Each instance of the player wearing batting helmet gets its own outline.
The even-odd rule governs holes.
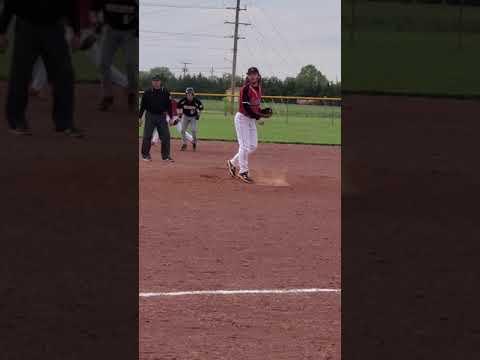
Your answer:
[[[236,114],[234,122],[239,145],[239,149],[236,155],[231,159],[227,161],[228,171],[232,177],[237,177],[241,180],[247,183],[254,183],[249,174],[248,160],[250,155],[256,150],[258,143],[257,130],[256,123],[262,119],[271,117],[272,113],[271,109],[267,108],[262,110],[260,106],[262,97],[261,78],[259,71],[256,67],[250,67],[247,72],[247,77],[245,83],[240,89],[239,110]]]
[[[197,139],[197,123],[200,118],[200,114],[204,108],[202,102],[195,96],[193,88],[190,87],[185,90],[185,97],[180,100],[178,104],[178,109],[182,112],[180,113],[181,121],[181,130],[183,145],[182,143],[181,151],[187,150],[187,141],[186,132],[189,125],[191,126],[191,132],[193,139],[192,146],[193,144],[193,150],[196,151]]]

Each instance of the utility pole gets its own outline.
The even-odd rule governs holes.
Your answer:
[[[211,75],[212,80],[214,76],[214,68],[212,64],[210,73]]]
[[[231,22],[225,21],[226,24],[231,24],[235,25],[233,40],[234,38],[233,59],[232,63],[231,84],[231,104],[232,102],[231,112],[233,115],[233,110],[235,90],[235,86],[236,68],[237,61],[238,39],[244,39],[244,37],[238,37],[238,29],[239,25],[252,25],[248,23],[243,23],[239,22],[239,12],[248,10],[245,8],[240,8],[240,1],[242,0],[237,0],[237,4],[235,8],[225,8],[231,10],[235,10],[235,22]]]
[[[181,62],[185,65],[184,66],[182,70],[183,74],[183,77],[185,77],[187,72],[188,72],[187,64],[188,65],[192,64],[188,62]]]

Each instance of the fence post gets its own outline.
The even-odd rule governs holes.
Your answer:
[[[460,0],[459,8],[458,27],[458,49],[461,50],[463,49],[463,16],[464,4],[464,0]]]
[[[350,36],[350,40],[352,44],[355,42],[355,38],[356,22],[356,0],[351,0],[351,19]]]
[[[287,98],[286,105],[286,122],[288,125],[289,115],[289,102]]]

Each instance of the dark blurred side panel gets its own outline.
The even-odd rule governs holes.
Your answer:
[[[342,74],[344,99],[342,125],[342,359],[476,359],[478,355],[479,313],[476,303],[476,280],[479,274],[477,259],[480,250],[476,208],[480,178],[477,163],[477,135],[480,129],[478,118],[480,111],[480,85],[477,59],[480,52],[480,2],[472,1],[375,1],[347,0],[342,2]]]
[[[136,359],[138,355],[138,165],[137,157],[138,131],[136,109],[129,107],[125,58],[120,51],[115,55],[112,71],[114,103],[106,112],[98,109],[103,97],[101,81],[102,37],[106,29],[90,22],[91,1],[37,1],[14,0],[10,3],[14,12],[6,34],[9,43],[0,53],[0,243],[0,346],[3,359]],[[69,120],[68,90],[73,89],[72,116]],[[131,57],[138,59],[138,45],[130,45]],[[68,12],[57,21],[55,12]],[[70,66],[73,70],[74,82],[69,82]],[[136,18],[138,30],[138,8],[131,15]],[[26,100],[24,123],[21,110]],[[9,0],[1,0],[4,11]],[[71,41],[76,32],[79,38]],[[12,127],[12,119],[19,121]],[[133,64],[136,74],[139,67]]]

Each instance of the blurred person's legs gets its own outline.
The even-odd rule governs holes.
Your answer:
[[[116,66],[112,65],[110,71],[111,69],[111,79],[112,83],[123,88],[127,88],[128,84],[127,78]],[[95,65],[97,69],[100,69],[101,57],[101,48],[97,40],[97,42],[91,46],[91,48],[87,50],[87,55],[91,62]]]
[[[33,66],[40,53],[40,38],[36,27],[22,20],[17,18],[15,25],[13,51],[11,62],[6,107],[6,115],[10,129],[20,131],[24,129],[28,129],[28,124],[26,118],[26,110],[28,103],[28,93],[32,75]]]
[[[122,40],[121,32],[113,29],[110,26],[106,25],[103,29],[101,44],[100,65],[99,67],[102,81],[102,100],[100,104],[100,110],[105,111],[113,104],[112,77],[111,67],[112,67],[115,55],[117,51],[121,46]]]
[[[39,57],[34,65],[32,77],[32,81],[30,87],[30,94],[34,96],[38,96],[42,90],[48,83],[48,79],[46,69],[43,60]]]
[[[65,30],[63,25],[59,24],[54,26],[46,27],[41,28],[41,39],[42,43],[41,50],[41,55],[47,70],[48,77],[51,81],[53,92],[53,119],[56,131],[63,131],[74,128],[73,123],[74,101],[74,74],[71,55],[69,46],[65,37]]]
[[[138,110],[137,102],[138,96],[138,48],[139,44],[138,37],[136,37],[134,31],[130,31],[125,33],[125,43],[124,47],[126,62],[126,68],[128,83],[128,103],[131,110]]]

